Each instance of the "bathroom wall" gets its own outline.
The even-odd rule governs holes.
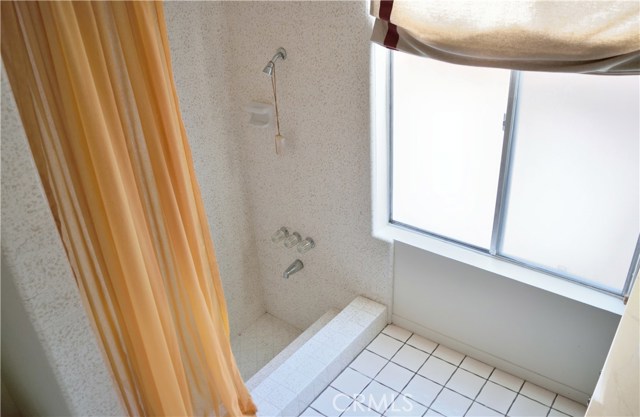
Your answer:
[[[229,48],[230,27],[224,14],[223,2],[166,2],[164,6],[171,51],[174,75],[184,122],[193,155],[196,175],[200,186],[211,229],[227,304],[231,331],[234,335],[245,329],[266,311],[259,272],[254,231],[249,212],[248,196],[245,187],[245,165],[241,158],[242,150],[234,127],[236,122],[230,113],[234,91],[230,88],[230,78],[236,64],[229,64],[229,57],[233,56]]]
[[[620,316],[489,272],[400,243],[395,242],[395,268],[393,321],[432,339],[585,404],[594,389],[618,324]]]
[[[224,2],[230,36],[230,45],[226,56],[235,66],[230,86],[233,96],[228,116],[239,121],[233,136],[243,150],[243,172],[249,196],[250,213],[254,227],[261,282],[268,312],[300,328],[305,328],[331,307],[342,308],[358,294],[389,305],[391,301],[391,246],[371,237],[369,102],[369,69],[370,27],[367,2],[270,2]],[[273,99],[269,77],[261,71],[280,45],[288,51],[287,60],[276,64],[277,83],[282,133],[287,141],[284,153],[276,156],[274,149],[274,129],[262,129],[250,126],[242,107],[254,100],[270,103]],[[304,255],[271,242],[270,237],[281,225],[315,239],[317,247]],[[282,278],[283,270],[298,257],[304,262],[305,268],[286,280]]]
[[[4,416],[13,415],[37,416],[50,415],[67,416],[71,414],[49,361],[36,332],[25,309],[6,262],[2,262],[1,300],[1,312],[2,344],[1,353],[3,390],[1,398]],[[13,404],[13,411],[4,411],[5,404]],[[11,387],[11,394],[5,386],[5,380]]]
[[[3,66],[1,90],[1,190],[2,234],[1,238],[2,260],[2,367],[3,381],[19,406],[29,415],[47,414],[66,409],[73,415],[125,415],[81,302],[80,295],[38,178]],[[26,328],[19,331],[13,326],[20,325],[20,320],[31,321],[35,335]],[[5,298],[12,291],[22,299],[7,303]],[[58,386],[46,384],[52,374]],[[42,367],[49,362],[50,371]],[[34,339],[41,345],[33,347]]]
[[[640,416],[640,399],[638,395],[640,391],[640,340],[640,286],[636,277],[636,281],[632,289],[626,306],[603,369],[602,374],[593,393],[586,415],[587,417],[606,416]]]

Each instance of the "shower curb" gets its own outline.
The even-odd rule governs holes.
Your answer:
[[[269,368],[273,371],[267,375],[261,371],[256,376],[263,379],[258,383],[252,379],[248,383],[253,398],[258,408],[258,417],[274,417],[278,416],[289,417],[298,416],[330,383],[375,337],[387,325],[387,310],[385,306],[363,297],[359,296],[294,351],[285,352],[290,356],[278,365],[277,362],[267,364],[263,369]],[[297,339],[292,344],[296,344]]]
[[[246,386],[250,391],[257,387],[259,384],[271,374],[319,331],[330,321],[339,314],[339,310],[335,309],[330,309],[310,326],[256,373],[246,382]]]

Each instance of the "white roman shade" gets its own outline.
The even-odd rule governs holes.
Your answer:
[[[640,1],[553,1],[545,0],[489,1],[470,1],[389,0],[371,2],[371,14],[376,18],[372,36],[373,41],[389,48],[457,64],[524,70],[605,74],[640,74]]]

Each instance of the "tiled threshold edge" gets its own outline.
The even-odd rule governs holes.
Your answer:
[[[339,314],[339,310],[335,309],[330,309],[279,353],[247,381],[246,384],[247,388],[251,391],[256,388],[259,384],[271,374],[298,350],[302,346],[335,317]]]
[[[258,408],[258,417],[298,416],[376,336],[387,324],[387,311],[385,306],[362,297],[357,297],[347,306],[303,344],[267,376],[263,374],[259,376],[262,380],[252,388],[252,378],[248,383],[253,398]]]
[[[456,339],[451,338],[436,331],[425,327],[410,320],[394,314],[392,314],[392,322],[396,325],[460,352],[462,352],[476,359],[509,373],[573,400],[581,404],[587,404],[590,394],[581,391],[562,383],[549,378],[501,358],[493,355],[469,345]]]

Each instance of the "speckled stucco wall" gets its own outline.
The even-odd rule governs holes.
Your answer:
[[[61,241],[42,189],[8,82],[3,68],[1,91],[1,196],[2,230],[1,241],[3,270],[9,272],[1,280],[13,279],[13,283],[36,333],[46,358],[26,358],[22,365],[36,366],[43,361],[48,361],[66,406],[73,416],[125,415],[86,314]],[[31,391],[23,393],[27,399],[32,398],[34,404],[25,405],[26,409],[45,411],[54,388],[43,386],[28,378],[37,373],[37,369],[12,369],[15,364],[3,361],[3,376],[10,375],[23,381],[6,381],[8,388],[12,390],[12,383],[29,386]],[[33,351],[31,347],[21,347],[21,343],[30,343],[31,339],[3,339],[2,343],[27,352]],[[3,309],[3,315],[13,313]]]
[[[241,147],[235,136],[234,125],[238,122],[232,117],[232,93],[229,79],[235,69],[228,50],[229,25],[224,15],[223,2],[165,2],[165,13],[171,50],[175,81],[185,126],[193,154],[196,175],[200,186],[214,242],[226,299],[232,334],[236,334],[247,328],[266,311],[258,269],[254,231],[251,221],[245,183],[245,166],[241,158]]]
[[[224,3],[230,35],[230,45],[226,56],[233,64],[234,70],[230,85],[233,101],[228,115],[242,120],[232,138],[241,144],[243,152],[243,174],[246,178],[265,302],[268,312],[300,328],[305,328],[331,307],[342,308],[359,294],[390,306],[392,290],[391,246],[371,237],[371,203],[369,113],[369,93],[370,21],[367,1],[310,2],[228,2]],[[270,78],[262,73],[262,69],[280,45],[288,51],[287,60],[276,64],[282,133],[288,141],[282,157],[274,154],[273,132],[249,126],[242,108],[252,100],[272,102]],[[271,242],[270,236],[282,225],[315,239],[317,247],[304,255]],[[282,278],[282,271],[298,257],[304,262],[304,269],[287,280]]]

